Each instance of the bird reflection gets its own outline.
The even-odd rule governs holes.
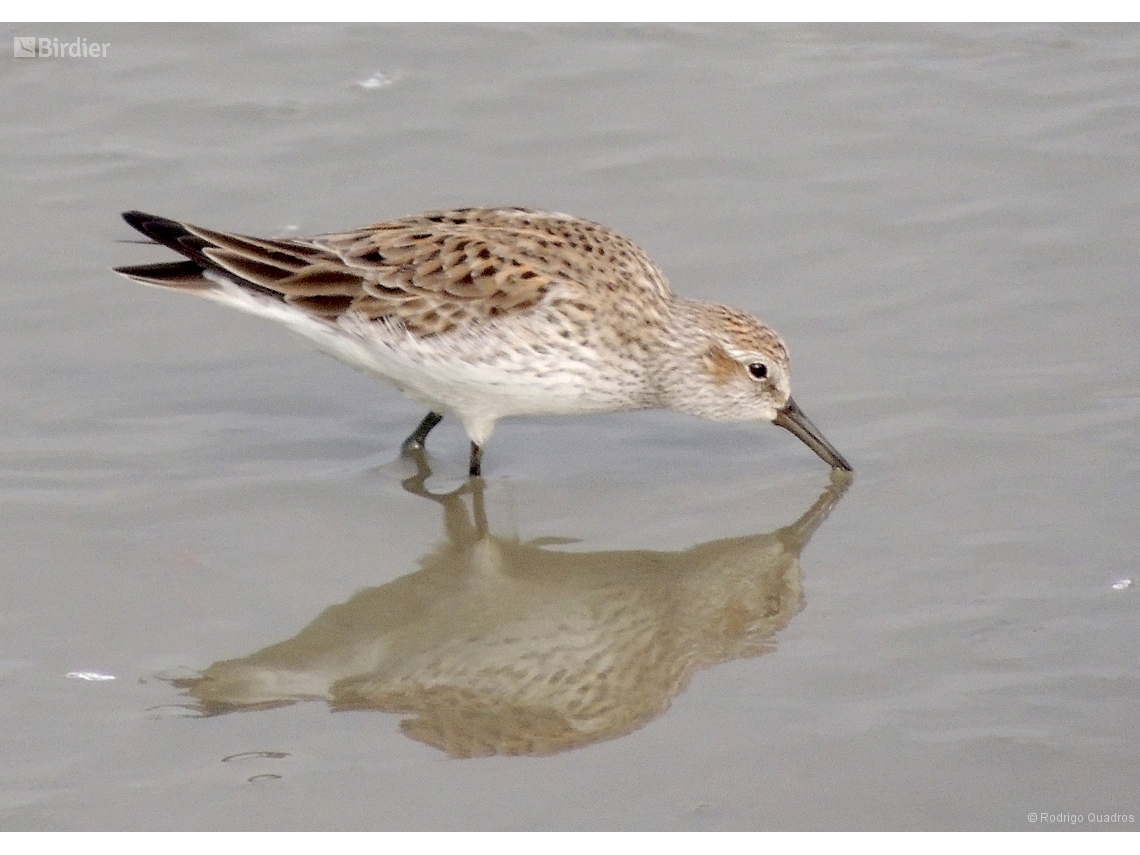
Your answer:
[[[681,552],[630,551],[568,552],[552,548],[567,539],[543,538],[524,543],[489,533],[480,478],[444,495],[430,492],[424,484],[431,471],[418,453],[417,475],[403,482],[406,490],[442,506],[446,539],[420,561],[420,570],[328,608],[294,637],[243,658],[216,662],[195,678],[174,681],[190,695],[197,711],[204,715],[275,707],[303,700],[323,699],[335,710],[371,710],[411,715],[400,724],[405,735],[457,757],[551,754],[628,734],[663,713],[698,669],[773,650],[772,636],[803,608],[799,554],[849,486],[851,476],[835,471],[827,489],[795,523],[770,533],[712,541]]]

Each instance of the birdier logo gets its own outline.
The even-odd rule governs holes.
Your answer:
[[[84,37],[78,37],[70,41],[47,37],[15,36],[13,44],[14,58],[106,58],[111,44],[91,41]]]

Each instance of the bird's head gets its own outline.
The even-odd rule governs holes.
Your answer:
[[[777,333],[754,316],[731,307],[686,300],[678,312],[673,330],[674,341],[668,343],[670,353],[662,383],[667,406],[675,410],[720,421],[769,421],[792,432],[822,459],[834,468],[851,471],[852,467],[809,420],[791,396],[788,349]]]

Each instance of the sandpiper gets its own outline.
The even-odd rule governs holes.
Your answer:
[[[185,291],[281,322],[339,360],[389,380],[430,411],[404,443],[404,449],[421,448],[429,432],[449,413],[460,420],[470,439],[469,474],[480,476],[482,451],[500,418],[521,415],[570,414],[664,408],[720,421],[769,421],[790,431],[835,469],[853,469],[803,413],[790,395],[788,350],[778,334],[755,317],[731,307],[676,296],[647,252],[612,229],[571,216],[519,208],[465,209],[418,214],[345,232],[304,239],[262,239],[211,230],[132,210],[123,218],[143,235],[185,256],[183,261],[116,268],[116,272],[142,283]]]

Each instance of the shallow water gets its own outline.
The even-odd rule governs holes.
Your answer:
[[[4,59],[0,64],[3,227],[0,526],[0,827],[8,829],[513,829],[1135,829],[1140,812],[1140,597],[1136,508],[1140,502],[1140,307],[1134,284],[1140,258],[1140,27],[578,27],[141,27],[22,25],[8,32],[110,43],[108,59]],[[205,302],[134,286],[107,269],[166,257],[135,243],[117,213],[131,207],[254,234],[318,233],[441,206],[512,204],[567,211],[614,226],[649,249],[680,293],[739,305],[769,320],[791,344],[796,399],[857,470],[852,485],[832,484],[824,465],[786,432],[656,413],[504,422],[487,450],[485,492],[461,494],[466,440],[450,422],[433,433],[426,496],[395,452],[423,412],[391,390],[300,345],[284,330]]]

